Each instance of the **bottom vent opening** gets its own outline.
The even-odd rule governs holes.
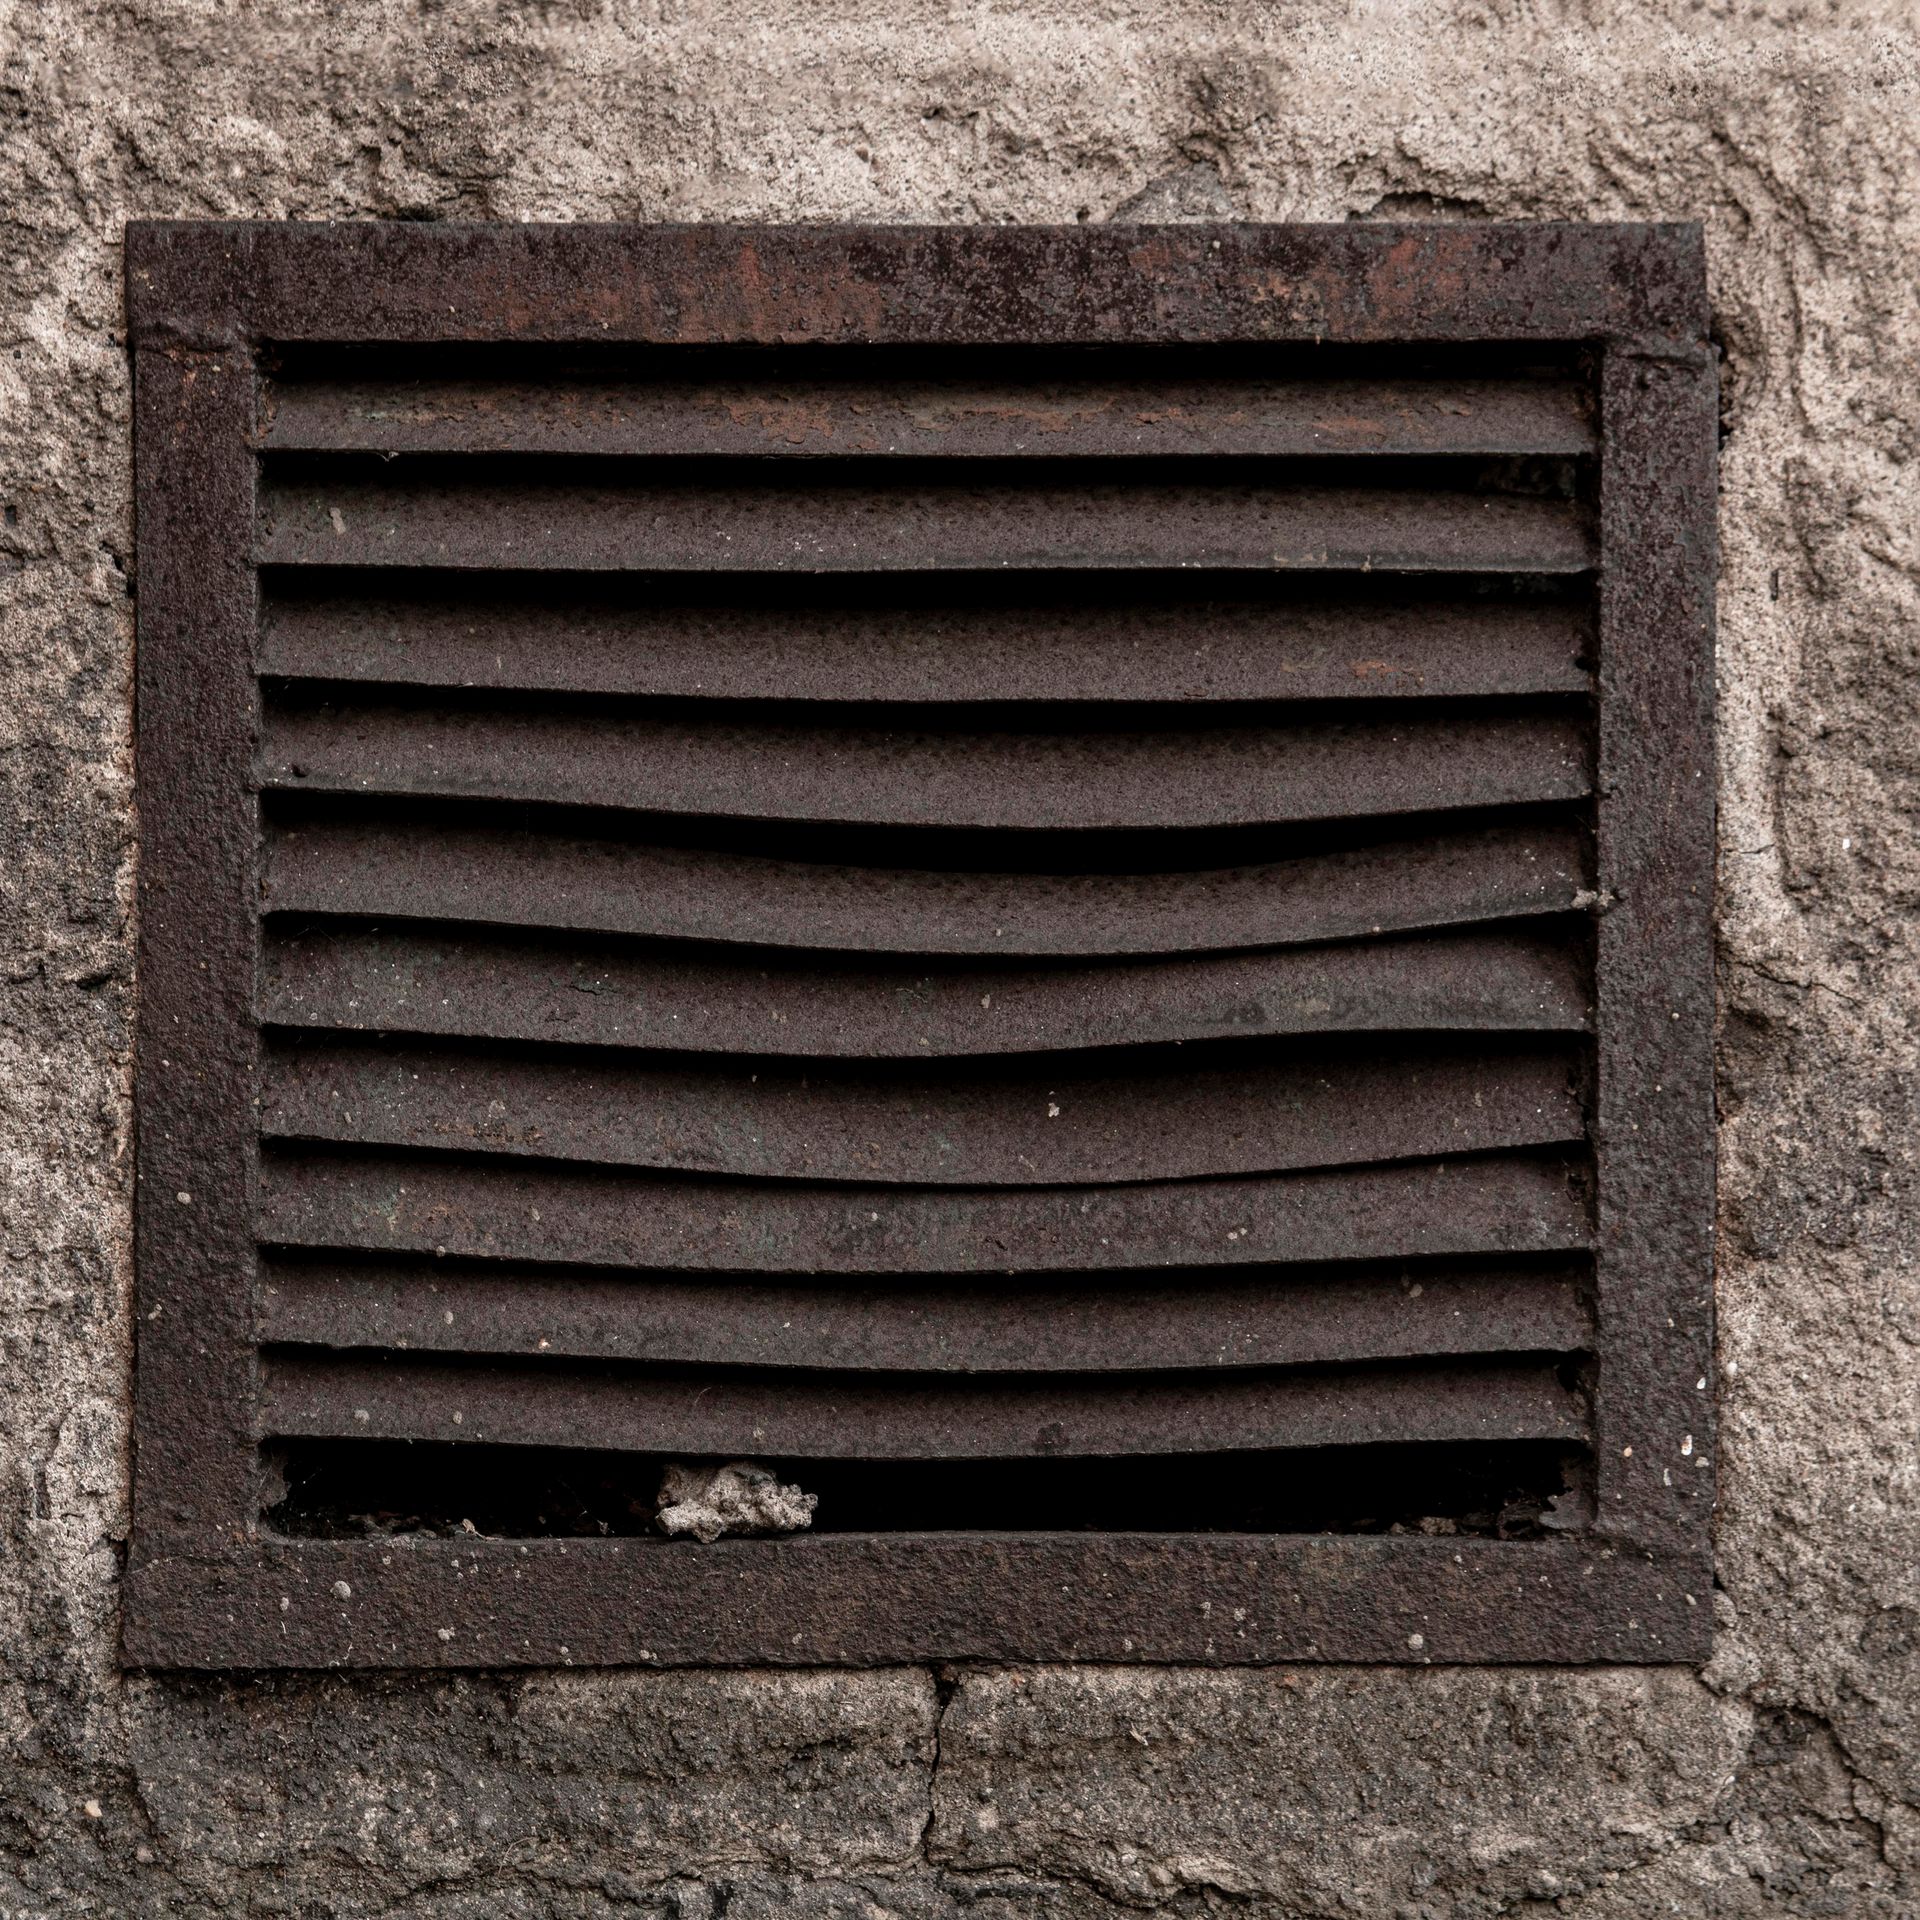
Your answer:
[[[1037,1531],[1418,1534],[1527,1539],[1581,1524],[1586,1505],[1587,1456],[1557,1441],[1329,1447],[1276,1452],[1110,1458],[870,1463],[839,1460],[756,1459],[779,1485],[815,1497],[809,1530],[814,1533]],[[490,1537],[501,1538],[649,1537],[672,1549],[659,1520],[663,1478],[670,1466],[697,1469],[725,1463],[598,1451],[396,1442],[290,1441],[267,1449],[263,1474],[263,1522],[269,1533],[298,1538]]]

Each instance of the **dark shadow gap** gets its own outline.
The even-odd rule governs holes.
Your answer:
[[[1111,1459],[901,1463],[774,1459],[763,1461],[781,1480],[818,1496],[812,1532],[1085,1531],[1424,1534],[1507,1539],[1539,1538],[1576,1518],[1584,1499],[1585,1455],[1562,1442],[1528,1442],[1330,1447],[1259,1453]],[[281,1443],[268,1452],[266,1526],[277,1534],[303,1538],[464,1537],[550,1538],[653,1537],[664,1457],[575,1450],[427,1443],[304,1440]]]

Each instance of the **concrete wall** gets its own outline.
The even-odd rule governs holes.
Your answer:
[[[0,26],[0,672],[1,1146],[6,1172],[0,1323],[0,1914],[901,1916],[1459,1916],[1533,1906],[1599,1916],[1920,1914],[1920,1532],[1915,1523],[1915,952],[1920,784],[1920,179],[1910,7],[1843,0],[1056,0],[952,7],[924,0],[545,0],[545,4],[15,0]],[[991,1671],[194,1682],[125,1681],[112,1660],[125,1512],[128,1369],[132,551],[119,235],[129,215],[1066,221],[1144,218],[1702,217],[1726,357],[1722,612],[1722,1476],[1718,1653],[1706,1671]]]

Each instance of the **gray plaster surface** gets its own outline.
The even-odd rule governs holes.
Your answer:
[[[1907,5],[1573,0],[1130,0],[944,5],[928,0],[546,0],[546,4],[13,0],[0,14],[0,1156],[0,1914],[1015,1919],[1147,1912],[1445,1920],[1524,1909],[1602,1916],[1920,1915],[1920,1526],[1916,1526],[1916,905],[1920,905],[1920,206],[1914,19]],[[951,220],[1698,217],[1706,223],[1725,377],[1721,650],[1721,1488],[1717,1656],[1705,1670],[1372,1670],[546,1674],[508,1679],[125,1679],[113,1658],[128,1484],[130,879],[138,847],[129,746],[134,561],[119,239],[136,215]]]

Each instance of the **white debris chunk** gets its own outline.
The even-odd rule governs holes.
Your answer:
[[[707,1544],[727,1534],[785,1533],[808,1528],[819,1496],[779,1482],[772,1472],[751,1462],[734,1461],[715,1468],[669,1464],[663,1473],[656,1519],[661,1530],[673,1536],[689,1534]]]

